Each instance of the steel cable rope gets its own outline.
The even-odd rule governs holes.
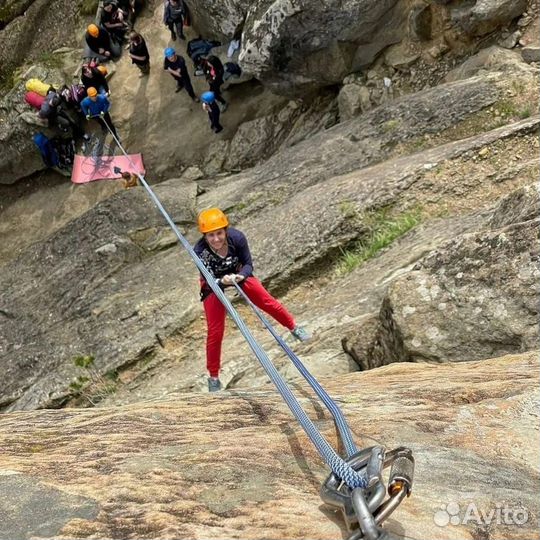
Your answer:
[[[291,411],[302,427],[314,445],[325,462],[334,473],[338,477],[350,488],[367,488],[367,480],[364,474],[356,471],[338,455],[315,426],[301,406],[294,395],[265,352],[254,338],[244,322],[216,281],[214,277],[195,253],[192,247],[179,230],[141,173],[136,172],[137,168],[106,121],[102,119],[121,150],[132,166],[136,175],[156,206],[175,234],[178,240],[186,250],[212,290],[222,303],[236,324],[269,377],[278,390]]]
[[[249,298],[236,281],[233,284],[239,294],[251,308],[265,327],[271,334],[315,392],[331,413],[335,421],[346,451],[348,458],[357,453],[358,450],[355,444],[349,427],[341,410],[315,378],[311,374],[298,357],[279,334],[268,320]]]

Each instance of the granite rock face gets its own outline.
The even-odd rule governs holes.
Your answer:
[[[307,0],[267,0],[257,2],[251,7],[245,22],[240,60],[244,68],[253,74],[275,92],[298,95],[320,87],[340,83],[346,75],[369,65],[385,47],[400,40],[404,33],[406,25],[405,3],[398,0],[373,1],[369,0],[349,0],[337,3],[327,2],[318,3]]]
[[[340,515],[323,504],[317,492],[329,472],[313,446],[275,391],[225,392],[218,396],[190,394],[176,401],[87,410],[66,409],[2,414],[0,418],[0,540],[17,540],[37,537],[63,540],[83,538],[164,539],[202,538],[341,539],[347,534]],[[385,528],[399,537],[460,539],[475,538],[488,527],[492,538],[535,538],[538,504],[538,357],[534,353],[482,361],[443,365],[396,364],[365,373],[340,376],[320,381],[342,409],[360,448],[378,443],[390,449],[400,445],[411,447],[416,461],[413,493],[386,522]],[[332,446],[337,449],[336,431],[331,417],[303,386],[295,387],[302,405]],[[487,517],[503,505],[516,520],[470,518],[470,505]],[[457,525],[448,521],[456,506],[461,520]]]
[[[109,373],[126,360],[144,356],[159,342],[159,334],[165,335],[172,320],[192,317],[190,309],[196,301],[196,287],[175,278],[176,284],[167,287],[179,273],[179,258],[177,250],[161,252],[175,242],[163,234],[163,219],[144,194],[142,188],[118,193],[60,229],[43,242],[32,246],[16,259],[3,267],[0,307],[2,326],[0,347],[4,368],[0,391],[2,405],[16,401],[16,408],[30,408],[61,403],[65,399],[67,387],[81,374],[74,364],[74,358],[81,356],[95,356],[99,373]],[[196,185],[183,185],[177,192],[165,181],[156,191],[178,225],[193,222]]]

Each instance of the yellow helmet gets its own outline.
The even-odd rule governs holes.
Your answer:
[[[201,212],[198,217],[198,225],[199,231],[203,234],[227,227],[229,224],[228,220],[226,216],[220,209],[216,208],[211,208]]]
[[[97,96],[98,92],[97,92],[96,88],[92,87],[89,87],[87,90],[87,94],[90,98],[91,97]]]
[[[87,28],[88,33],[93,37],[98,37],[99,35],[99,30],[98,26],[94,24],[90,24]]]
[[[96,69],[100,72],[105,76],[108,74],[108,71],[106,67],[102,65],[98,65]]]

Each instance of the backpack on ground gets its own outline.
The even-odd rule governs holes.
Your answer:
[[[53,146],[58,156],[58,162],[57,167],[64,170],[71,170],[73,166],[75,155],[75,145],[74,141],[72,137],[66,138],[55,137],[52,141]]]
[[[46,94],[52,89],[54,90],[52,86],[36,78],[32,78],[27,81],[25,85],[27,90],[30,92],[34,92],[44,97],[48,95]]]
[[[57,152],[52,141],[41,132],[39,132],[33,136],[33,141],[38,148],[44,163],[48,167],[54,167],[58,166],[59,162],[59,157]]]
[[[24,98],[25,102],[35,109],[40,110],[42,105],[45,100],[45,97],[35,92],[31,91],[28,92],[27,91]]]
[[[235,76],[240,77],[242,73],[242,71],[240,67],[237,63],[231,62],[226,62],[224,66],[225,70],[224,78],[226,79],[232,76]]]

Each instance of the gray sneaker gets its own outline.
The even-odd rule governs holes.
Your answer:
[[[303,327],[297,326],[291,331],[291,333],[294,337],[295,338],[301,342],[309,341],[307,340],[311,339],[311,336]]]
[[[209,392],[216,392],[221,390],[221,383],[219,379],[220,378],[209,377],[208,380],[208,388]]]

